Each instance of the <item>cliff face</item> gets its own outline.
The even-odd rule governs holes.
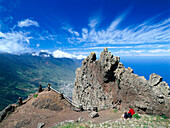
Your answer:
[[[120,99],[122,102],[122,107],[125,108],[132,104],[133,108],[140,113],[164,115],[170,117],[170,90],[168,85],[166,82],[162,81],[162,77],[154,73],[150,75],[149,82],[143,76],[141,77],[133,73],[133,69],[129,68],[125,68],[123,64],[119,61],[119,57],[113,55],[105,48],[103,52],[101,53],[100,58],[96,61],[96,53],[91,53],[87,58],[83,60],[81,67],[76,70],[76,78],[74,86],[73,95],[73,99],[75,103],[81,104],[88,107],[101,106],[106,106],[111,105]]]

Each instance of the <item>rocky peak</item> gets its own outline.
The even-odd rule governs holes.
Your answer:
[[[162,83],[162,79],[164,79],[160,76],[154,73],[152,74],[151,74],[149,78],[149,82],[150,86],[157,86],[161,81]]]
[[[122,108],[125,108],[131,105],[140,113],[156,114],[160,115],[163,114],[169,117],[169,113],[170,105],[169,107],[170,92],[168,84],[164,81],[162,81],[162,77],[154,73],[150,75],[149,82],[143,76],[139,76],[133,73],[133,69],[129,67],[127,68],[120,62],[120,58],[118,56],[114,56],[110,53],[106,47],[100,55],[100,59],[96,60],[96,53],[91,53],[87,58],[83,60],[81,67],[76,70],[76,78],[74,86],[73,95],[73,99],[77,104],[81,104],[87,107],[93,107],[97,106],[100,110],[103,106],[108,106],[112,107],[114,103],[121,100],[122,102]]]

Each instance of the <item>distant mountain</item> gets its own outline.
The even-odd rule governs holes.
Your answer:
[[[61,90],[65,89],[69,94],[70,92],[68,87],[72,86],[73,81],[74,83],[75,75],[75,71],[77,67],[80,67],[81,63],[82,60],[63,58],[55,58],[51,55],[47,53],[39,53],[39,55],[33,56],[32,54],[12,55],[14,54],[1,53],[0,56],[0,106],[0,110],[1,110],[9,104],[17,101],[18,97],[22,96],[20,97],[26,98],[26,96],[30,93],[35,92],[38,88],[39,84],[42,84],[43,87],[47,87],[47,83],[52,83],[53,87]]]

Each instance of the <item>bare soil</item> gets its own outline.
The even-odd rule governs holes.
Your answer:
[[[94,123],[100,123],[109,120],[117,120],[122,114],[121,110],[115,113],[113,109],[101,111],[98,112],[100,116],[93,119],[88,118],[89,112],[85,111],[86,112],[77,112],[73,111],[71,105],[64,99],[60,100],[60,95],[57,93],[51,90],[52,91],[44,91],[40,93],[38,93],[38,97],[36,98],[32,97],[27,103],[22,105],[22,106],[15,108],[17,109],[6,118],[8,119],[3,120],[0,124],[0,128],[36,128],[38,123],[42,122],[46,125],[42,128],[46,128],[54,126],[56,123],[65,121],[66,120],[75,120],[75,121],[80,117],[84,117],[86,122],[91,120]],[[57,106],[57,110],[53,108]]]

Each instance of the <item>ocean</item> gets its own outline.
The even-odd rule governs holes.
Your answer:
[[[163,76],[163,81],[167,82],[170,87],[170,57],[168,56],[161,56],[157,57],[153,56],[148,57],[148,56],[143,57],[139,56],[126,56],[128,57],[122,56],[124,57],[120,57],[120,62],[122,62],[126,68],[129,67],[133,69],[134,73],[140,76],[144,76],[147,80],[149,80],[149,76],[153,73],[155,73],[161,76],[162,78]]]

